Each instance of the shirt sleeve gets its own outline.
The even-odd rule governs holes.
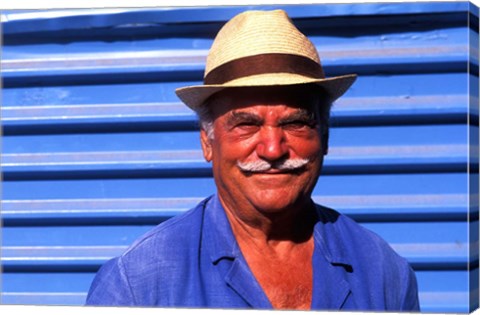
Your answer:
[[[102,266],[96,275],[89,290],[86,301],[86,305],[107,306],[132,306],[136,305],[135,301],[125,270],[121,257],[110,260]]]
[[[418,289],[416,277],[414,272],[410,267],[406,276],[406,280],[405,291],[403,295],[403,302],[401,308],[402,311],[419,312],[420,310],[418,295]]]

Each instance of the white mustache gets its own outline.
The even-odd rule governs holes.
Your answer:
[[[271,163],[267,161],[263,160],[259,160],[251,162],[243,162],[237,161],[237,165],[242,171],[249,172],[260,172],[267,171],[271,169],[284,170],[294,170],[299,169],[305,166],[305,165],[311,161],[308,159],[286,159],[288,160],[283,160],[276,162]]]

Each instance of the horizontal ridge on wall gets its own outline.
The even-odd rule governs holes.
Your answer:
[[[60,132],[66,128],[72,130],[76,130],[68,126],[88,126],[90,130],[100,128],[106,124],[111,124],[110,129],[115,129],[115,124],[148,124],[155,123],[157,129],[176,129],[174,124],[178,124],[184,128],[196,129],[196,117],[192,110],[180,102],[169,103],[136,103],[114,104],[93,104],[45,105],[23,105],[11,106],[7,104],[1,108],[1,119],[6,135],[13,133],[28,133],[29,128],[34,128],[38,126],[50,126],[51,133],[58,128]],[[403,124],[408,123],[437,123],[441,121],[460,122],[467,122],[468,108],[464,105],[469,101],[466,95],[400,95],[399,96],[357,97],[347,97],[340,99],[335,103],[332,114],[332,122],[334,126],[351,125],[368,125],[375,122]],[[478,109],[474,110],[469,114],[478,116]],[[84,130],[79,127],[80,132]]]
[[[35,225],[42,222],[50,225],[55,224],[80,225],[88,222],[95,223],[102,222],[131,224],[140,222],[153,223],[180,214],[192,208],[204,198],[179,197],[177,198],[148,198],[82,199],[6,200],[2,201],[2,216],[5,226],[24,225]],[[447,194],[443,195],[433,194],[409,195],[403,194],[387,194],[383,195],[362,195],[320,196],[314,195],[312,199],[321,204],[325,204],[336,209],[360,222],[424,221],[461,221],[466,219],[466,215],[464,208],[468,203],[468,196],[463,194]]]
[[[174,8],[127,9],[67,10],[56,10],[33,12],[13,11],[9,13],[2,13],[2,19],[5,34],[17,34],[35,32],[61,31],[66,30],[71,31],[77,29],[82,30],[96,28],[105,28],[109,29],[121,25],[125,28],[130,26],[137,27],[144,25],[155,25],[162,24],[171,26],[177,24],[224,22],[242,11],[259,9],[259,6],[242,5],[241,6],[218,7]],[[354,4],[333,4],[321,6],[315,5],[262,5],[261,9],[266,10],[281,9],[288,10],[292,18],[297,19],[319,18],[323,19],[333,17],[337,18],[346,17],[353,19],[357,17],[363,17],[362,22],[368,24],[367,16],[381,17],[386,16],[385,23],[400,15],[404,17],[423,15],[448,15],[447,21],[452,21],[452,15],[469,12],[478,19],[478,10],[474,10],[467,1],[445,2],[440,6],[428,2],[418,3],[397,3],[393,5],[386,3],[365,3],[360,7]],[[344,25],[343,21],[339,22]]]
[[[156,151],[70,152],[3,154],[2,163],[4,180],[46,179],[61,178],[95,178],[103,176],[120,178],[137,174],[137,176],[175,176],[179,177],[200,176],[211,176],[211,164],[205,163],[201,150],[175,151],[165,151]],[[323,174],[359,174],[417,172],[466,172],[468,161],[466,154],[469,149],[467,145],[455,144],[444,145],[373,146],[353,147],[332,147],[322,169]]]
[[[33,268],[39,271],[60,271],[64,270],[77,271],[86,270],[95,272],[100,266],[113,257],[121,255],[129,246],[100,246],[90,245],[88,246],[63,246],[59,247],[51,246],[6,246],[2,248],[2,263],[4,270],[8,272],[15,271],[29,271]],[[469,266],[468,244],[437,243],[433,247],[431,243],[413,243],[395,244],[390,244],[394,250],[407,259],[414,269],[419,270],[440,270],[444,269],[451,270],[467,270]],[[472,261],[472,266],[478,262],[478,255],[476,261]]]
[[[205,63],[206,51],[158,51],[160,52],[126,53],[118,56],[118,53],[89,55],[82,57],[65,57],[45,56],[41,59],[13,60],[2,60],[2,73],[4,81],[4,87],[10,87],[38,85],[40,81],[42,85],[89,84],[101,83],[136,82],[149,81],[151,82],[201,80]],[[466,72],[468,66],[478,69],[478,59],[467,60],[469,52],[464,45],[451,45],[446,46],[430,47],[399,47],[355,50],[329,51],[319,50],[324,70],[328,77],[350,73],[356,73],[360,75],[422,73],[449,72]]]

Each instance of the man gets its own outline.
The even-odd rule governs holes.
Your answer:
[[[123,255],[108,262],[101,268],[92,285],[87,300],[89,305],[109,305],[240,308],[415,311],[419,309],[415,276],[407,262],[392,251],[382,239],[335,211],[313,203],[311,195],[320,173],[328,142],[328,120],[331,103],[345,92],[355,80],[355,74],[325,79],[315,47],[292,23],[284,11],[277,10],[272,12],[250,11],[236,16],[223,27],[215,39],[207,60],[204,85],[178,89],[177,94],[183,102],[199,114],[201,143],[205,159],[211,163],[218,194],[204,200],[196,208],[163,223],[137,241]]]

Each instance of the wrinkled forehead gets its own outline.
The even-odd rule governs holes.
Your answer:
[[[281,105],[295,109],[300,109],[313,112],[317,112],[320,103],[324,95],[319,89],[306,86],[293,86],[279,87],[247,87],[227,89],[216,94],[209,99],[206,105],[214,118],[225,115],[227,113],[262,105],[269,106]]]

